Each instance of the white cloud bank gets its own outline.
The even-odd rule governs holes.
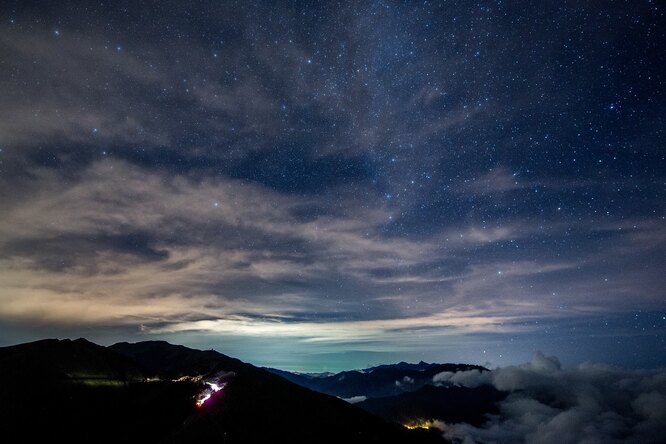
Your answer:
[[[445,437],[455,443],[527,443],[552,444],[575,443],[596,444],[625,443],[651,443],[662,442],[666,433],[666,370],[627,370],[596,364],[583,364],[573,369],[563,369],[557,358],[537,353],[531,362],[523,365],[500,368],[487,372],[472,371],[440,373],[433,378],[435,382],[475,387],[485,384],[510,392],[509,396],[499,404],[500,413],[491,417],[482,427],[475,427],[468,424],[447,424],[442,427]]]

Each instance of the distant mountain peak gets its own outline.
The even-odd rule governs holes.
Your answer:
[[[379,369],[385,369],[390,368],[399,369],[420,370],[424,370],[440,365],[435,363],[428,363],[422,360],[418,363],[409,363],[405,361],[401,361],[397,363],[393,364],[382,364],[363,370],[367,372],[373,371]]]

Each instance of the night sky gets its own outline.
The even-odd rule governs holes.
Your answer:
[[[222,352],[258,364],[305,371],[338,370],[401,360],[478,363],[493,366],[524,362],[538,349],[571,365],[588,360],[630,367],[666,366],[666,152],[664,128],[666,66],[664,5],[653,1],[569,1],[170,2],[166,1],[51,2],[3,1],[0,7],[0,346],[49,337],[84,337],[102,344],[157,339]]]

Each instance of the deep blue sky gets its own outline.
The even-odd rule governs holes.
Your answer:
[[[2,2],[0,22],[0,346],[45,337],[84,336],[103,344],[159,338],[234,355],[254,363],[300,370],[333,370],[399,360],[452,361],[499,365],[522,361],[538,350],[558,355],[566,365],[591,360],[634,367],[666,366],[666,166],[664,141],[664,7],[651,1],[439,2],[103,2],[18,2]]]

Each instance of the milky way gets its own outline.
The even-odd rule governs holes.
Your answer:
[[[201,348],[212,348],[258,363],[299,370],[333,370],[401,359],[503,364],[525,361],[536,350],[560,356],[565,365],[589,359],[628,366],[666,366],[666,163],[664,147],[664,7],[654,2],[503,2],[249,2],[6,2],[0,10],[0,345],[47,337],[85,337],[102,343],[160,338]]]

